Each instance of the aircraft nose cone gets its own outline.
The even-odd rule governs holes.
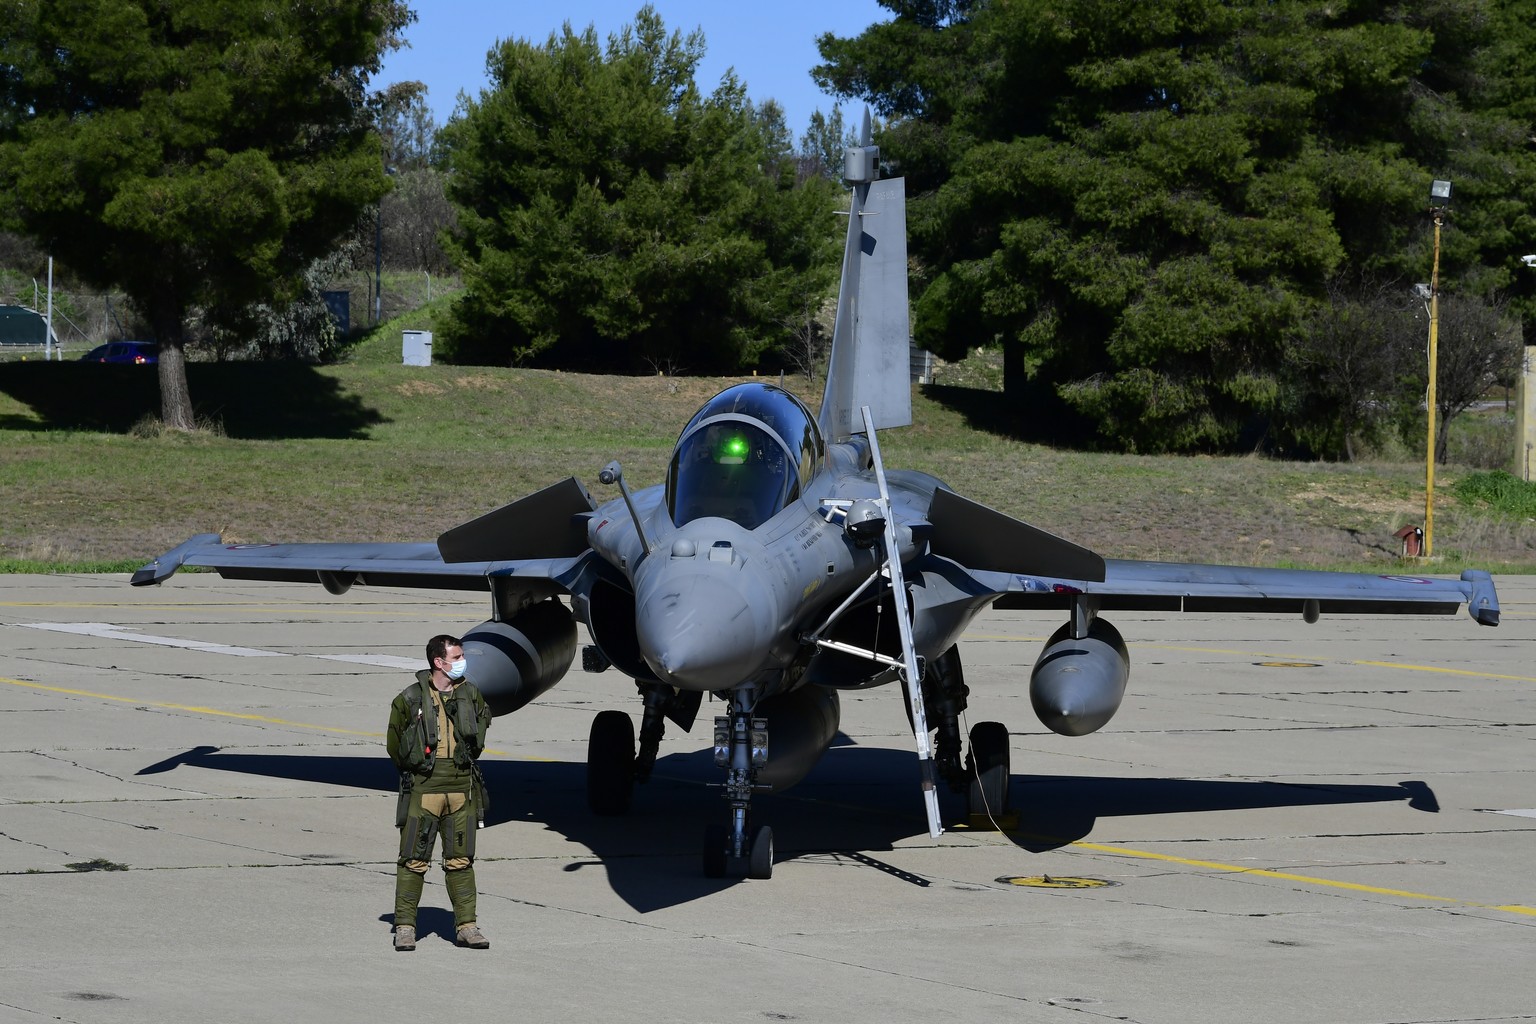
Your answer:
[[[754,610],[749,588],[739,572],[730,573],[733,578],[699,572],[665,573],[637,592],[637,636],[644,659],[664,681],[692,690],[711,690],[736,686],[760,668],[767,654],[766,630],[758,618],[766,613],[766,602],[758,602],[759,610]]]

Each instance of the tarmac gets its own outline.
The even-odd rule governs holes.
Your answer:
[[[489,616],[483,597],[361,587],[340,598],[306,585],[225,582],[209,574],[181,574],[160,588],[130,589],[124,576],[0,575],[0,1022],[488,1021],[879,1022],[925,1019],[1181,1024],[1536,1021],[1536,577],[1498,577],[1504,624],[1489,630],[1466,618],[1328,617],[1309,627],[1298,618],[1149,614],[1112,615],[1131,649],[1131,684],[1118,717],[1091,737],[1056,737],[1029,710],[1028,673],[1057,616],[994,612],[977,619],[962,645],[973,723],[1000,720],[1011,728],[1013,818],[1003,831],[966,827],[929,839],[901,696],[894,687],[844,693],[841,735],[805,783],[754,805],[775,830],[776,864],[771,880],[704,879],[699,858],[706,822],[723,821],[705,706],[691,736],[672,728],[629,817],[599,820],[586,811],[584,763],[589,721],[602,708],[640,709],[632,683],[617,673],[572,672],[537,704],[493,723],[485,762],[493,803],[478,849],[479,916],[490,950],[457,949],[439,868],[429,873],[416,953],[391,951],[395,781],[381,742],[389,705],[435,632],[460,633]]]

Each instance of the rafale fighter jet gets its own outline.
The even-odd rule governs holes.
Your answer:
[[[839,727],[839,691],[898,682],[909,707],[930,834],[943,832],[936,791],[942,784],[968,796],[973,815],[1005,812],[1010,772],[1007,729],[987,721],[960,735],[967,695],[957,643],[974,616],[987,606],[1060,610],[1065,622],[1044,646],[1029,682],[1033,708],[1044,725],[1067,736],[1091,733],[1109,721],[1121,702],[1130,669],[1126,645],[1102,612],[1122,609],[1292,613],[1311,621],[1326,613],[1451,614],[1465,602],[1477,623],[1496,626],[1500,611],[1490,575],[1468,570],[1458,580],[1111,560],[962,497],[928,474],[884,469],[876,431],[911,423],[903,180],[878,180],[866,122],[864,145],[847,150],[845,174],[853,195],[828,381],[819,414],[778,386],[738,383],[709,400],[681,430],[664,483],[631,493],[616,462],[598,475],[620,495],[598,506],[573,477],[421,543],[225,545],[216,534],[195,536],[134,574],[134,585],[160,583],[183,565],[214,567],[224,578],[316,582],[338,596],[355,584],[490,591],[491,618],[463,635],[469,671],[497,715],[514,712],[559,682],[575,658],[578,619],[593,641],[581,660],[589,671],[614,667],[637,682],[641,709],[638,744],[631,715],[608,709],[594,717],[588,750],[587,791],[592,812],[611,816],[628,811],[634,784],[649,778],[667,720],[690,731],[705,692],[726,703],[711,737],[729,812],[704,832],[704,873],[768,878],[774,865],[772,829],[752,818],[753,793],[793,786],[825,752]]]

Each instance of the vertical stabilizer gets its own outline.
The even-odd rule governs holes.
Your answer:
[[[907,277],[904,178],[876,181],[879,148],[870,145],[869,115],[866,110],[862,146],[847,149],[845,178],[853,189],[827,384],[819,419],[826,440],[836,443],[864,430],[859,409],[869,406],[876,429],[911,424],[910,343]]]

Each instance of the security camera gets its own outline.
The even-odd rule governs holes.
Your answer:
[[[1536,267],[1536,254],[1521,256],[1521,260],[1524,265],[1528,267]]]

